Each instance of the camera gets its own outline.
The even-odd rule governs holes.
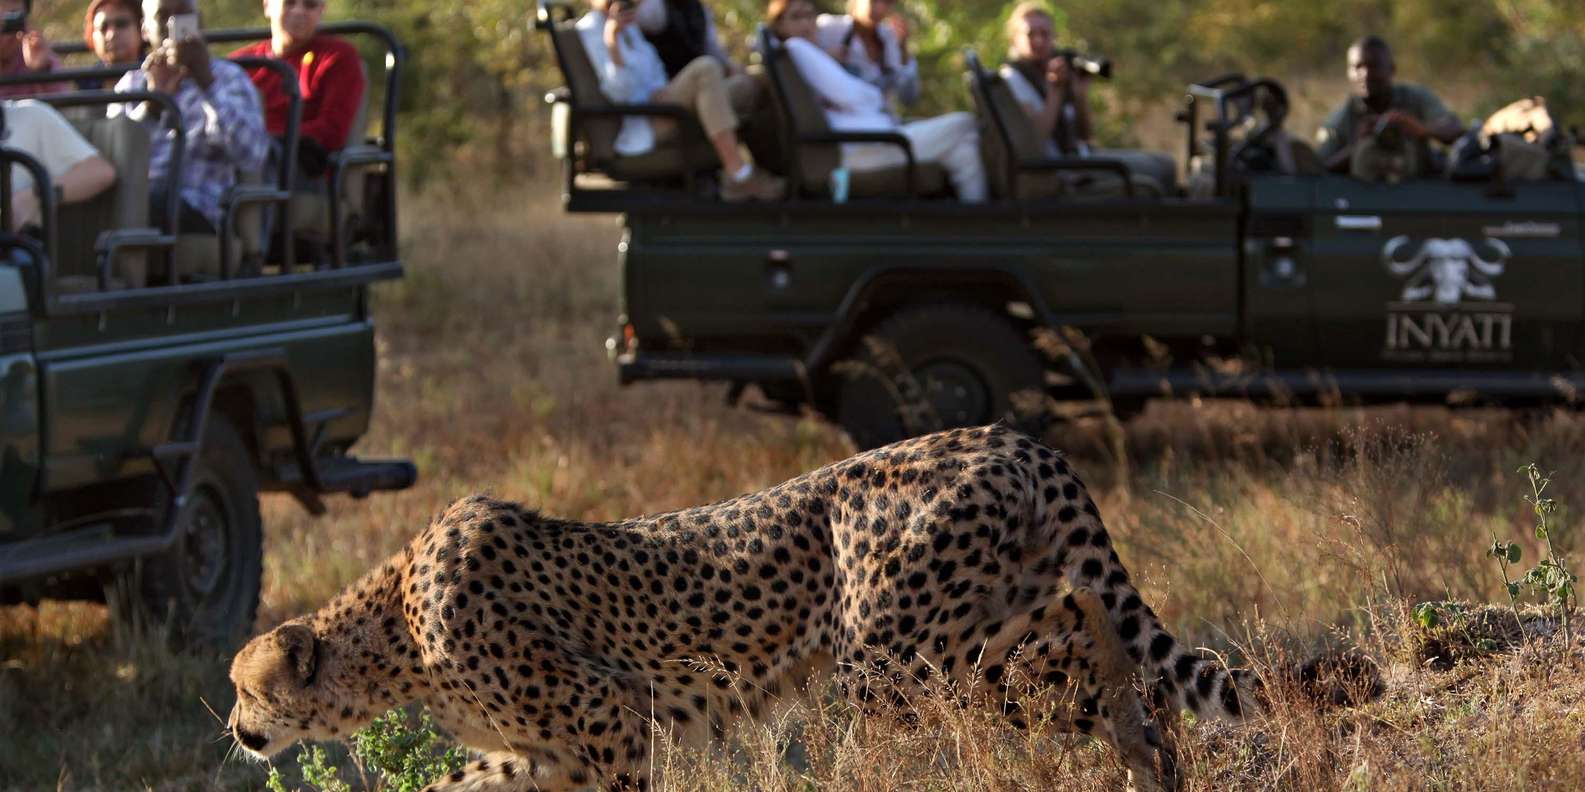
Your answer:
[[[1104,80],[1110,80],[1112,76],[1112,65],[1110,60],[1105,58],[1092,58],[1076,51],[1071,49],[1063,49],[1056,52],[1056,57],[1060,58],[1065,62],[1069,69],[1074,69]]]
[[[0,34],[12,34],[22,32],[26,30],[27,20],[27,15],[25,11],[9,11],[0,16]]]

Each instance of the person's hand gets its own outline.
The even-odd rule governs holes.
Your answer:
[[[606,21],[603,30],[603,41],[612,60],[619,66],[623,65],[621,56],[620,39],[622,32],[637,20],[637,12],[636,3],[623,0],[619,2],[613,1],[607,5]]]
[[[910,34],[909,24],[903,14],[894,12],[885,17],[884,23],[890,27],[896,38],[904,61],[906,61],[908,52],[907,45]]]
[[[1382,116],[1382,123],[1397,127],[1407,139],[1421,139],[1428,135],[1428,130],[1417,118],[1410,114],[1400,110],[1390,110]]]
[[[31,187],[27,189],[14,191],[11,196],[12,222],[12,232],[20,231],[22,227],[30,223],[38,223],[40,215],[40,208],[36,192]]]
[[[1357,120],[1352,141],[1357,142],[1365,140],[1375,135],[1382,116],[1374,113],[1367,113]]]
[[[186,76],[191,76],[201,89],[207,89],[214,81],[211,65],[211,58],[205,41],[200,35],[175,43],[174,61]]]
[[[162,45],[153,49],[145,59],[142,68],[147,77],[147,81],[151,90],[171,94],[175,93],[183,76],[182,68],[175,62],[173,52],[167,47]]]
[[[35,71],[47,70],[51,64],[49,45],[44,33],[37,29],[30,29],[20,34],[22,42],[22,52],[25,66],[29,69]]]

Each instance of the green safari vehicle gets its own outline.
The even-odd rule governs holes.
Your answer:
[[[333,155],[327,191],[314,195],[294,191],[290,166],[238,177],[219,235],[148,226],[148,132],[125,118],[105,119],[105,105],[131,98],[164,102],[166,114],[179,112],[169,96],[88,90],[47,96],[117,168],[118,183],[90,202],[60,207],[43,167],[20,150],[0,149],[4,162],[32,171],[44,217],[39,229],[0,236],[0,415],[0,603],[35,602],[43,598],[111,598],[120,612],[151,615],[182,642],[227,645],[250,630],[259,596],[262,560],[259,492],[288,492],[316,515],[325,511],[322,497],[342,492],[356,497],[411,486],[417,473],[408,460],[359,460],[349,451],[370,426],[376,366],[369,288],[376,281],[398,277],[394,144],[396,100],[404,49],[384,27],[340,22],[326,32],[352,37],[384,59],[369,92],[377,97],[378,135],[368,136],[366,107],[349,146]],[[112,81],[122,69],[58,69],[48,79]],[[300,101],[295,95],[280,162],[294,162]],[[269,38],[268,29],[207,32],[215,44]],[[9,180],[0,179],[4,223],[10,229]],[[288,68],[263,60],[243,65]],[[283,87],[297,90],[289,69]]]
[[[1538,181],[1504,180],[1500,167],[1461,176],[1373,184],[1327,173],[1284,154],[1308,148],[1284,134],[1287,94],[1276,81],[1232,75],[1191,85],[1180,118],[1187,130],[1188,188],[1159,195],[1133,190],[1099,199],[1060,188],[1096,168],[1128,172],[1121,161],[1045,159],[1005,85],[970,54],[968,78],[979,116],[993,200],[970,206],[939,195],[940,170],[911,158],[902,179],[874,178],[862,192],[856,173],[847,202],[832,201],[827,185],[843,135],[831,131],[777,42],[762,36],[760,65],[775,108],[774,130],[740,130],[761,164],[787,176],[793,193],[783,202],[725,205],[699,186],[715,164],[690,162],[688,141],[643,156],[669,155],[670,171],[611,151],[612,117],[676,113],[676,107],[612,105],[600,96],[569,16],[547,3],[539,13],[569,84],[552,96],[567,210],[622,213],[620,332],[607,343],[622,382],[693,378],[756,386],[772,404],[793,412],[809,406],[839,422],[864,447],[929,430],[1011,417],[1034,425],[1070,405],[1107,403],[1124,418],[1155,397],[1230,396],[1301,403],[1319,401],[1535,404],[1571,400],[1585,380],[1585,252],[1580,231],[1585,192],[1563,147],[1565,167]]]

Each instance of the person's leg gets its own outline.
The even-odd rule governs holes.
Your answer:
[[[717,152],[727,174],[739,174],[745,164],[740,151],[736,134],[738,119],[732,108],[732,103],[726,84],[723,66],[714,59],[706,56],[695,59],[674,76],[652,99],[656,102],[682,105],[693,111]]]
[[[693,110],[715,149],[723,167],[721,199],[731,202],[748,199],[775,200],[785,196],[785,181],[750,166],[743,157],[736,130],[740,119],[732,106],[732,91],[728,88],[723,68],[715,59],[705,56],[691,62],[654,96],[654,101],[682,105]],[[744,91],[744,87],[731,90]]]
[[[987,183],[979,142],[977,121],[973,115],[965,112],[957,112],[905,124],[901,132],[910,139],[916,162],[938,162],[945,167],[960,200],[966,203],[978,203],[987,200]]]

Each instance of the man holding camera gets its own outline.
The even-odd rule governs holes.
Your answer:
[[[1046,140],[1046,154],[1053,157],[1093,157],[1120,160],[1137,176],[1149,177],[1165,192],[1175,189],[1177,166],[1171,157],[1161,153],[1127,149],[1093,149],[1090,144],[1092,129],[1088,93],[1093,76],[1110,77],[1108,64],[1056,49],[1053,14],[1043,2],[1031,1],[1018,4],[1008,21],[1009,59],[998,72],[1042,139]]]
[[[1372,34],[1358,40],[1348,48],[1348,71],[1354,93],[1327,118],[1317,133],[1318,153],[1328,170],[1371,181],[1424,175],[1432,166],[1428,139],[1451,143],[1462,134],[1461,122],[1432,91],[1420,86],[1394,82],[1395,64],[1389,44]]]
[[[43,74],[54,70],[58,63],[43,32],[33,27],[28,19],[33,0],[0,0],[0,75]],[[11,98],[72,90],[68,83],[44,83],[40,82],[0,86],[0,97]]]
[[[124,115],[152,130],[149,173],[151,185],[151,222],[164,227],[169,190],[179,190],[181,229],[214,234],[221,225],[223,196],[236,181],[237,172],[256,170],[263,165],[270,146],[256,90],[245,71],[232,62],[211,57],[200,30],[195,0],[143,0],[144,35],[152,48],[141,69],[129,72],[116,84],[116,92],[150,90],[169,94],[175,100],[186,137],[180,174],[170,173],[174,136],[169,129],[176,119],[164,118],[163,106],[154,102],[134,102],[108,106],[108,116]]]

